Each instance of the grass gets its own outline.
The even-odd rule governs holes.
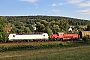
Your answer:
[[[28,50],[16,51],[12,51],[0,52],[0,60],[89,60],[90,58],[90,46],[78,46],[80,47],[75,47],[61,48],[59,47],[46,49],[32,50]]]

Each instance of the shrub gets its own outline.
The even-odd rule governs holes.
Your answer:
[[[63,48],[74,47],[88,45],[86,43],[82,43],[74,42],[65,42],[67,43],[64,42],[62,43],[51,43],[45,44],[31,45],[22,45],[24,44],[20,45],[4,45],[0,46],[0,51],[11,51],[24,50],[34,50],[41,49],[54,48],[58,47]],[[84,42],[87,42],[87,37],[82,38],[86,41]]]
[[[89,38],[90,37],[86,36],[82,38],[85,43],[89,43]]]

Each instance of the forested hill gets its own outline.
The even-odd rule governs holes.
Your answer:
[[[80,31],[86,30],[90,30],[90,21],[89,20],[85,20],[73,18],[66,17],[56,16],[0,16],[0,41],[5,42],[7,41],[8,34],[14,33],[17,34],[29,34],[33,32],[33,33],[40,32],[44,32],[49,34],[50,35],[54,33],[61,32],[68,33],[69,31],[67,30],[71,27],[73,30],[72,29],[71,33],[78,33]],[[85,26],[83,29],[82,26]]]
[[[89,20],[85,20],[74,18],[65,17],[59,16],[46,16],[39,15],[35,16],[2,16],[1,15],[2,19],[9,21],[7,22],[11,22],[16,21],[25,23],[29,24],[30,23],[34,23],[38,22],[42,20],[46,20],[48,22],[54,21],[57,22],[59,20],[67,20],[70,26],[71,25],[75,25],[73,26],[80,25],[86,25],[90,23],[90,21]]]

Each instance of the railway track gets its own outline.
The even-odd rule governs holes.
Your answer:
[[[77,40],[73,41],[72,39],[72,41],[68,40],[64,40],[62,41],[44,41],[32,42],[12,42],[0,43],[0,45],[3,44],[13,45],[14,44],[36,44],[34,45],[39,44],[53,43],[57,43],[68,42],[84,42],[80,40],[75,41]]]

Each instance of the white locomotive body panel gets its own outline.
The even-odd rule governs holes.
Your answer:
[[[39,39],[48,39],[48,34],[46,33],[42,33],[44,34],[34,34],[22,35],[10,34],[8,38],[9,38],[9,41],[18,40],[29,40],[36,39],[34,40]]]

